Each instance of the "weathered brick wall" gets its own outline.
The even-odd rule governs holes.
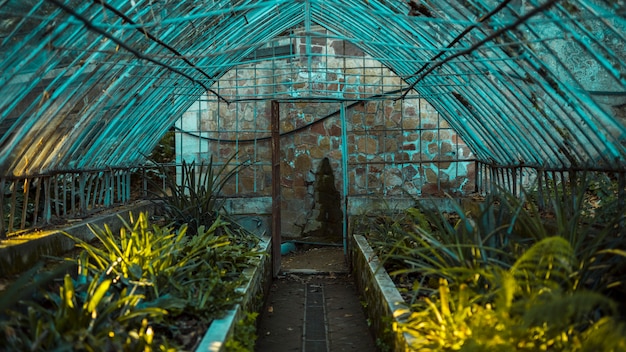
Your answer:
[[[334,180],[334,189],[344,196],[343,158],[347,158],[347,193],[350,197],[363,195],[396,196],[408,193],[415,196],[424,196],[468,192],[474,189],[474,163],[467,160],[472,158],[471,151],[425,99],[408,98],[400,100],[349,101],[345,103],[346,141],[348,156],[342,153],[342,137],[341,103],[313,99],[305,101],[286,101],[280,102],[282,223],[284,237],[321,236],[325,209],[320,209],[320,179],[320,167],[324,158],[328,158]],[[368,58],[357,48],[342,41],[313,37],[311,51],[328,56],[278,62],[233,70],[219,81],[219,94],[257,94],[264,97],[271,89],[273,94],[287,94],[292,97],[312,96],[316,97],[329,96],[354,99],[400,87],[401,81],[378,63]],[[179,159],[207,159],[212,155],[215,163],[222,161],[238,151],[237,162],[249,160],[254,164],[241,171],[224,192],[240,196],[271,195],[270,101],[242,101],[228,105],[206,96],[191,107],[176,124],[179,129],[176,140]],[[296,38],[294,47],[304,50],[301,38]],[[258,73],[269,67],[275,67],[272,75]],[[281,79],[282,84],[270,85],[267,81]],[[312,68],[314,72],[309,76],[305,71]]]

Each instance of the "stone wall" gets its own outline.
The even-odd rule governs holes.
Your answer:
[[[302,55],[302,59],[265,62],[239,67],[230,71],[217,85],[219,94],[239,94],[243,96],[268,96],[281,97],[280,102],[282,226],[282,237],[333,236],[324,229],[324,221],[333,216],[320,206],[320,168],[326,157],[340,201],[347,192],[348,197],[369,196],[391,197],[409,194],[415,197],[449,194],[459,195],[474,190],[474,164],[470,150],[427,101],[413,95],[401,100],[385,99],[375,95],[400,88],[402,83],[399,78],[351,44],[328,38],[311,38],[310,50],[320,56]],[[249,99],[227,104],[207,95],[196,102],[176,124],[178,131],[176,140],[178,161],[212,157],[218,164],[238,151],[236,162],[251,161],[251,165],[242,170],[224,192],[243,197],[269,196],[271,189],[270,101]],[[296,51],[305,49],[303,37],[289,39]],[[342,141],[342,130],[345,126],[347,138]],[[340,98],[341,103],[323,98]],[[347,166],[345,177],[343,171],[344,159]],[[266,84],[271,80],[281,84]]]

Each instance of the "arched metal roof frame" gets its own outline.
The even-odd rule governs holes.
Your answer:
[[[551,169],[567,168],[624,170],[626,160],[624,119],[607,105],[609,96],[617,107],[626,104],[626,62],[623,44],[626,40],[626,12],[622,1],[513,1],[477,0],[464,1],[372,0],[360,1],[338,0],[206,0],[202,1],[108,0],[8,0],[0,1],[0,69],[0,164],[5,176],[21,177],[49,172],[135,166],[158,143],[158,139],[191,104],[209,89],[230,70],[245,62],[258,49],[280,39],[283,34],[303,26],[305,36],[316,37],[310,26],[319,24],[333,36],[350,42],[382,63],[406,82],[406,92],[412,88],[431,103],[467,143],[480,161],[508,166],[525,165]],[[555,45],[567,42],[583,60],[590,60],[605,86],[595,89],[567,64]]]

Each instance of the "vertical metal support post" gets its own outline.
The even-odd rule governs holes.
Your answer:
[[[474,161],[475,166],[474,171],[475,169],[475,180],[474,193],[479,193],[480,191],[480,187],[479,182],[481,175],[480,165],[478,161]]]
[[[58,174],[54,176],[54,201],[55,215],[58,217],[60,217],[59,199],[59,193]]]
[[[305,39],[305,54],[307,58],[308,85],[309,89],[309,93],[311,93],[313,85],[312,78],[312,72],[314,72],[312,61],[312,41],[311,37],[312,17],[311,5],[309,1],[305,1],[304,16],[304,24],[306,36]]]
[[[146,171],[146,167],[141,167],[141,176],[142,180],[143,190],[142,196],[146,197],[148,194],[147,176]]]
[[[67,201],[67,174],[65,174],[63,175],[62,184],[62,204],[63,206],[62,213],[64,217],[67,216],[67,206],[68,208]]]
[[[552,176],[551,176],[553,187],[554,195],[550,194],[550,198],[549,199],[553,201],[559,201],[559,193],[557,179],[557,175],[556,171],[552,171]]]
[[[15,213],[16,203],[17,185],[17,181],[12,181],[13,189],[11,199],[11,205],[10,209],[8,226],[7,230],[10,234],[14,229],[14,223]]]
[[[89,195],[85,193],[86,189],[86,184],[88,176],[85,172],[81,172],[79,178],[79,206],[80,210],[79,211],[81,215],[86,213],[88,200],[89,199]]]
[[[82,209],[86,212],[89,207],[89,205],[92,200],[92,186],[91,177],[92,176],[87,173],[85,176],[85,184],[86,188],[85,197],[85,205]]]
[[[624,209],[626,202],[626,173],[622,172],[619,172],[618,177],[618,209]],[[623,236],[625,235],[625,220],[623,216],[619,223],[618,233]]]
[[[131,198],[131,188],[132,178],[132,174],[130,170],[127,170],[125,176],[126,174],[125,191],[125,203],[126,203],[130,202]]]
[[[104,178],[103,190],[104,192],[104,198],[103,205],[108,208],[111,204],[113,200],[112,201],[113,185],[113,172],[111,171],[109,172],[104,172],[103,176]]]
[[[544,210],[545,208],[543,192],[543,181],[542,183],[543,178],[543,174],[544,174],[542,170],[536,169],[537,176],[538,192],[538,206],[540,210]]]
[[[102,175],[101,171],[100,173],[94,173],[92,183],[93,181],[93,192],[91,210],[95,209],[98,201],[98,198],[100,198],[100,202],[102,197],[101,193],[102,192],[98,190],[99,185],[102,188],[103,181],[101,180],[102,176]]]
[[[281,267],[281,201],[280,178],[280,144],[279,105],[278,101],[271,100],[271,136],[272,158],[272,260],[273,276],[277,277]]]
[[[512,169],[512,192],[515,196],[519,196],[517,186],[517,169],[518,168],[514,167]]]
[[[36,190],[34,203],[33,226],[37,224],[38,220],[39,212],[41,189],[43,186],[43,180],[40,176],[40,178],[36,178],[32,181],[36,184]]]
[[[43,213],[44,223],[46,224],[50,223],[52,210],[51,190],[52,184],[52,176],[48,176],[43,180],[44,184],[44,215]]]
[[[117,196],[113,199],[117,199],[113,203],[117,202],[122,203],[124,202],[125,197],[124,184],[125,178],[125,174],[123,170],[119,170],[115,172],[115,178],[114,182],[118,183],[116,188]]]
[[[490,193],[493,194],[495,193],[495,190],[497,186],[497,173],[496,169],[492,166],[489,166],[491,176],[490,181]]]
[[[5,239],[6,237],[6,231],[4,223],[4,202],[5,182],[6,182],[5,178],[0,178],[0,231],[0,240]]]
[[[76,182],[77,174],[72,172],[70,181],[71,189],[70,187],[71,206],[71,210],[70,212],[72,216],[76,216],[77,212],[76,207]]]
[[[342,185],[343,189],[343,224],[342,228],[343,232],[343,241],[344,255],[348,255],[348,223],[349,219],[348,212],[348,199],[349,187],[348,182],[348,159],[347,134],[347,126],[345,108],[345,102],[342,102],[340,108],[341,130],[341,137],[342,171],[342,175],[343,181]]]
[[[28,213],[29,199],[30,182],[28,178],[25,179],[24,180],[24,188],[23,193],[24,197],[23,199],[21,219],[20,228],[21,230],[25,229],[26,225],[26,218]]]

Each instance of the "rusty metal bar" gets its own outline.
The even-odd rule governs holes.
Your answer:
[[[71,177],[71,195],[70,193],[71,199],[71,209],[70,209],[72,216],[76,216],[78,212],[77,213],[76,204],[76,198],[77,194],[76,189],[77,191],[76,184],[77,174],[72,174]]]
[[[54,178],[54,203],[55,215],[58,217],[60,217],[59,200],[59,191],[58,176],[57,174]]]
[[[87,208],[88,198],[88,194],[85,194],[86,184],[88,179],[88,175],[84,173],[81,173],[79,177],[79,193],[78,191],[79,197],[79,208],[80,206],[79,212],[81,215],[86,214]]]
[[[52,210],[52,203],[51,194],[52,178],[50,177],[45,177],[44,184],[44,223],[46,224],[50,223]]]
[[[0,240],[5,239],[6,237],[5,219],[4,208],[5,185],[6,181],[5,178],[0,178],[0,232]]]
[[[29,179],[25,179],[24,182],[24,188],[23,192],[24,198],[22,206],[22,210],[20,228],[22,230],[26,228],[26,218],[28,213],[29,195],[29,190],[30,188],[29,183]]]
[[[37,224],[38,220],[41,191],[43,180],[40,176],[36,178],[32,181],[36,184],[36,188],[34,204],[33,224],[33,226]]]
[[[12,232],[14,229],[14,221],[16,204],[17,182],[18,181],[13,181],[12,184],[12,189],[11,204],[9,216],[9,220],[7,229],[8,233]]]
[[[272,162],[272,260],[273,276],[277,277],[281,268],[281,200],[280,179],[280,140],[279,109],[279,102],[274,100],[271,103],[271,130]]]

